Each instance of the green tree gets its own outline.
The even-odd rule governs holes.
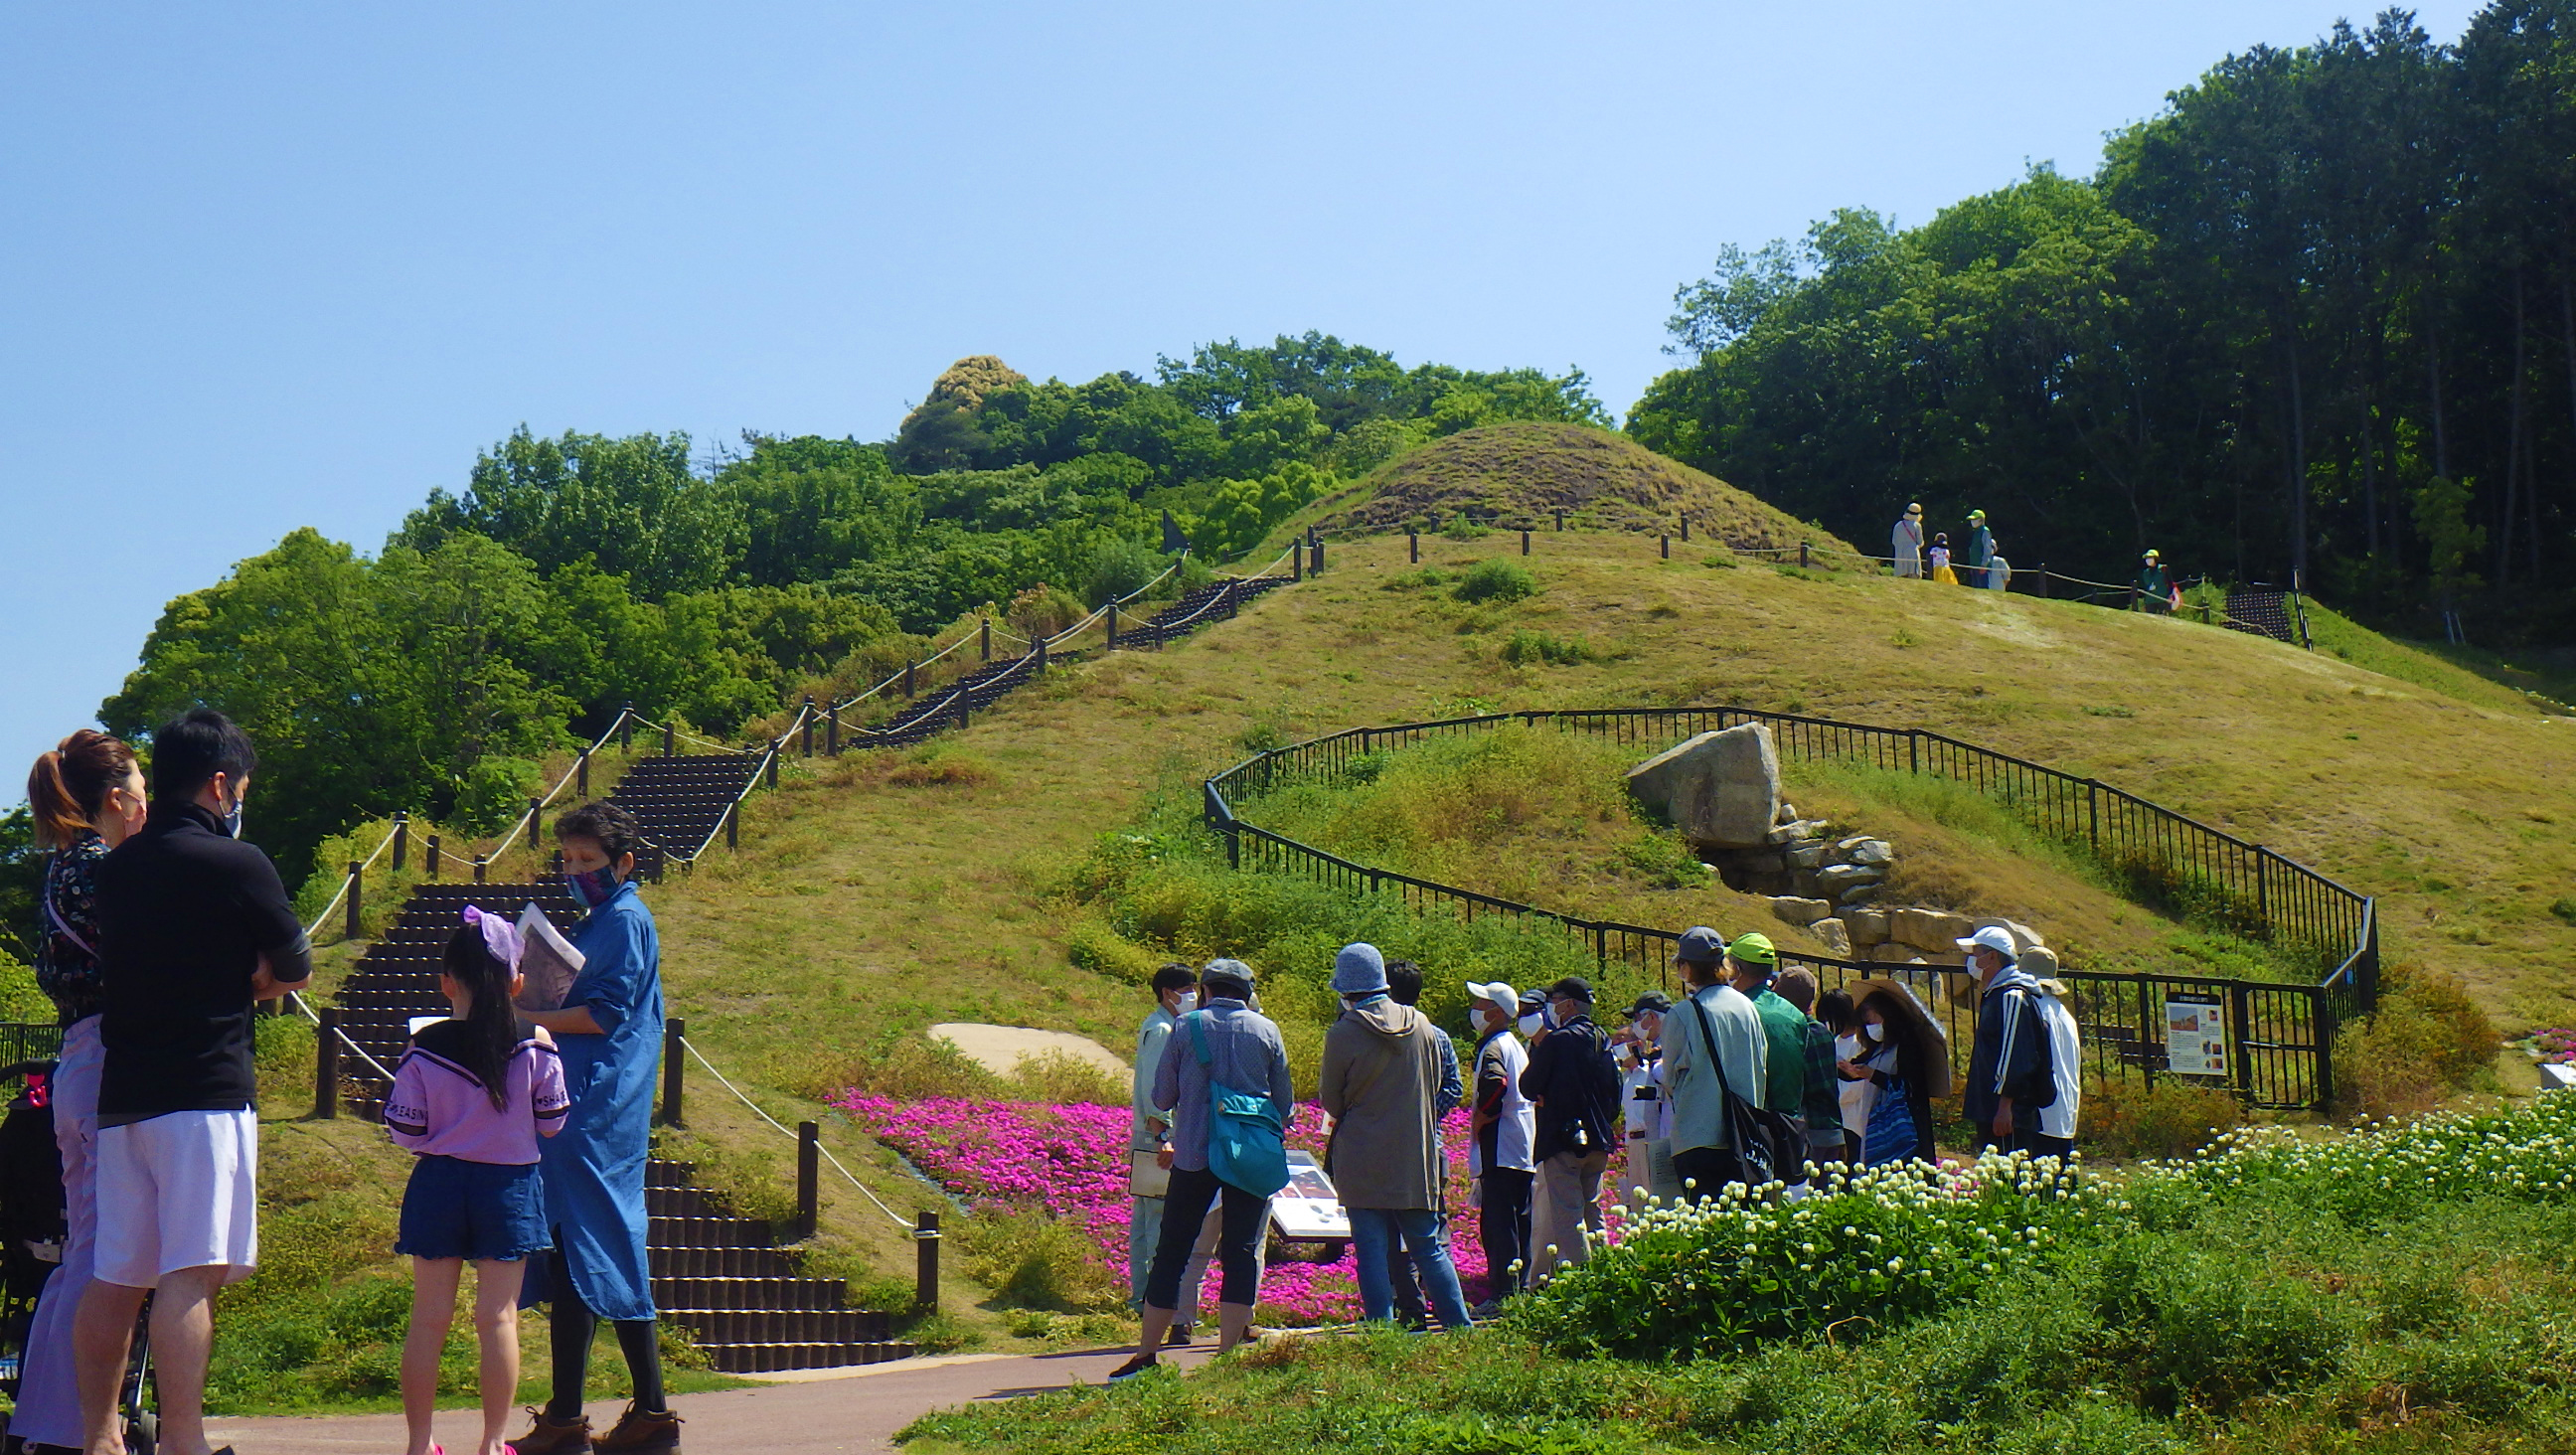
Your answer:
[[[734,497],[695,477],[689,467],[687,434],[640,434],[620,439],[569,432],[557,439],[537,439],[523,427],[476,459],[468,490],[461,499],[441,490],[408,518],[393,542],[417,550],[430,550],[452,533],[472,532],[504,544],[549,571],[586,555],[648,599],[720,585],[741,549],[744,525]]]

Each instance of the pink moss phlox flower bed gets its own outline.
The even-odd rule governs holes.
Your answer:
[[[1131,1202],[1128,1186],[1129,1110],[1125,1107],[952,1099],[904,1102],[852,1093],[835,1102],[866,1131],[900,1152],[924,1173],[979,1214],[1042,1212],[1080,1228],[1100,1265],[1125,1282]],[[1294,1323],[1338,1323],[1359,1317],[1352,1256],[1347,1249],[1332,1263],[1273,1262],[1265,1272],[1260,1299],[1265,1318]],[[1450,1164],[1451,1251],[1471,1303],[1490,1292],[1465,1173],[1467,1113],[1461,1108],[1442,1122]],[[1287,1137],[1289,1145],[1323,1159],[1322,1112],[1302,1105]],[[1218,1285],[1211,1273],[1202,1296],[1212,1311]],[[1618,1185],[1615,1153],[1604,1201]]]

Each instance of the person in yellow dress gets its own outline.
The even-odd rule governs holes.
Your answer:
[[[1931,566],[1930,579],[1937,584],[1958,585],[1958,579],[1951,565],[1951,551],[1946,533],[1935,534],[1934,542],[1928,554]]]

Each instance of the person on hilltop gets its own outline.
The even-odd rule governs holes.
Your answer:
[[[1153,1101],[1153,1088],[1171,1031],[1180,1016],[1196,1006],[1198,972],[1186,963],[1169,962],[1155,970],[1149,985],[1157,1003],[1141,1022],[1136,1039],[1131,1082],[1131,1216],[1129,1242],[1130,1310],[1141,1313],[1152,1258],[1159,1241],[1166,1201],[1163,1193],[1137,1190],[1144,1186],[1161,1186],[1163,1177],[1155,1158],[1167,1143],[1172,1114]],[[1175,1347],[1189,1343],[1197,1302],[1194,1279],[1168,1337]]]
[[[1908,504],[1899,520],[1894,525],[1891,539],[1894,575],[1900,578],[1917,579],[1924,574],[1923,554],[1925,546],[1923,525],[1924,511],[1922,505],[1918,502]]]
[[[1982,572],[1982,584],[1985,589],[1996,591],[2008,590],[2013,568],[2001,551],[1998,543],[1994,547]]]
[[[1616,1104],[1619,1080],[1605,1034],[1592,1018],[1593,990],[1585,978],[1567,975],[1547,989],[1549,1026],[1535,1043],[1521,1081],[1522,1092],[1535,1104],[1537,1177],[1533,1212],[1531,1284],[1541,1283],[1561,1264],[1583,1264],[1602,1229],[1599,1195],[1610,1150],[1617,1145],[1621,1119]]]
[[[2143,554],[2141,567],[2134,582],[2137,608],[2150,613],[2169,614],[2175,606],[2175,590],[2168,569],[2162,564],[2157,550],[2149,549]]]
[[[1844,1161],[1845,1147],[1841,1115],[1840,1079],[1836,1072],[1835,1032],[1813,1014],[1819,987],[1813,974],[1805,969],[1793,968],[1779,972],[1773,979],[1772,992],[1796,1011],[1803,1020],[1802,1067],[1804,1075],[1801,1110],[1810,1161],[1825,1164]]]
[[[1428,1313],[1416,1273],[1415,1252],[1400,1234],[1389,1243],[1387,1264],[1396,1321],[1410,1330],[1428,1327]],[[1435,1123],[1463,1102],[1464,1092],[1454,1046],[1447,1034],[1434,1032],[1442,1063],[1441,1080],[1433,1101]],[[1405,958],[1385,961],[1389,998],[1401,1006],[1418,1007],[1424,977],[1418,964]],[[1438,1227],[1445,1248],[1449,1234],[1445,1207]],[[1438,1186],[1445,1192],[1445,1172]]]
[[[1339,951],[1331,983],[1344,1008],[1324,1039],[1317,1100],[1334,1120],[1325,1162],[1349,1221],[1364,1319],[1385,1322],[1394,1314],[1387,1260],[1399,1241],[1411,1249],[1432,1310],[1453,1331],[1471,1327],[1441,1221],[1446,1165],[1435,1104],[1456,1064],[1436,1043],[1447,1040],[1418,1010],[1391,997],[1385,963],[1376,947],[1357,942]]]
[[[1833,1034],[1837,1079],[1838,1101],[1844,1133],[1845,1161],[1862,1161],[1863,1142],[1875,1089],[1868,1076],[1855,1069],[1855,1064],[1877,1054],[1880,1048],[1861,1019],[1852,993],[1840,987],[1822,994],[1815,1013]]]
[[[203,1409],[216,1289],[249,1276],[256,1261],[257,1153],[253,1019],[257,1002],[303,988],[310,976],[310,947],[269,856],[239,838],[257,755],[242,731],[220,713],[200,708],[153,734],[152,803],[144,824],[96,865],[101,1064],[95,1139],[96,1271],[80,1303],[74,1332],[78,1390],[88,1455],[121,1455],[126,1446],[116,1407],[132,1333],[147,1295],[162,1448],[176,1455],[208,1455]]]
[[[1162,1229],[1148,1280],[1137,1352],[1108,1377],[1113,1381],[1132,1379],[1158,1366],[1158,1351],[1176,1317],[1182,1274],[1210,1205],[1221,1206],[1220,1353],[1233,1349],[1250,1329],[1259,1281],[1258,1251],[1268,1223],[1268,1198],[1280,1184],[1258,1191],[1223,1181],[1211,1163],[1211,1124],[1216,1118],[1215,1097],[1263,1099],[1278,1130],[1285,1132],[1295,1101],[1285,1048],[1277,1025],[1248,1006],[1254,990],[1253,971],[1239,960],[1212,960],[1200,975],[1202,1005],[1177,1021],[1156,1074],[1152,1102],[1173,1112],[1168,1144],[1161,1155],[1170,1174]]]
[[[1468,984],[1471,1020],[1479,1037],[1475,1048],[1469,1172],[1478,1190],[1479,1238],[1487,1269],[1488,1297],[1473,1313],[1478,1318],[1494,1316],[1514,1279],[1529,1266],[1535,1127],[1533,1108],[1518,1086],[1529,1057],[1514,1031],[1520,1001],[1511,985],[1499,982]]]
[[[2063,1157],[2071,1155],[2080,1082],[2080,1036],[2059,995],[2018,966],[2012,933],[2000,926],[1990,926],[1958,941],[1981,985],[1981,997],[1963,1110],[1981,1143],[1999,1150]]]
[[[645,1177],[653,1102],[665,1031],[657,930],[633,877],[645,836],[636,818],[611,802],[593,801],[564,814],[554,827],[569,887],[588,913],[568,938],[585,962],[560,1009],[527,1011],[526,1018],[555,1037],[572,1103],[562,1131],[542,1144],[545,1211],[553,1248],[544,1270],[530,1268],[521,1300],[550,1304],[551,1392],[547,1405],[531,1410],[532,1428],[511,1443],[518,1455],[554,1455],[558,1452],[664,1450],[677,1445],[681,1418],[667,1408],[659,1352],[658,1314],[651,1291]],[[612,1430],[595,1438],[584,1410],[584,1390],[598,1321],[610,1320],[631,1378],[632,1400]]]
[[[1726,1184],[1743,1180],[1738,1153],[1731,1140],[1728,1096],[1757,1097],[1768,1078],[1768,1048],[1761,1019],[1750,1000],[1724,980],[1725,943],[1713,929],[1700,925],[1682,933],[1676,955],[1687,993],[1666,1019],[1661,1064],[1670,1107],[1673,1172],[1685,1199],[1702,1202],[1717,1198]]]
[[[61,1173],[67,1230],[59,1261],[43,1285],[27,1334],[10,1431],[25,1443],[77,1449],[86,1441],[73,1357],[74,1326],[95,1265],[97,1107],[103,1058],[97,874],[108,854],[144,827],[148,800],[145,781],[129,745],[102,732],[83,728],[37,759],[28,779],[28,800],[37,846],[47,854],[37,892],[34,974],[62,1026],[62,1044],[50,1082],[52,1125]]]
[[[409,1455],[434,1455],[432,1429],[444,1353],[465,1262],[473,1261],[483,1427],[475,1455],[513,1455],[502,1435],[519,1383],[518,1300],[528,1257],[548,1248],[539,1142],[560,1132],[569,1104],[560,1056],[548,1031],[525,1020],[513,1002],[523,988],[520,934],[506,917],[468,905],[443,950],[440,987],[454,1014],[418,1030],[397,1066],[382,1116],[392,1140],[417,1156],[402,1202],[396,1253],[413,1258],[415,1290],[400,1374]]]
[[[1994,555],[1994,543],[1992,534],[1988,527],[1986,513],[1980,509],[1970,511],[1968,518],[1971,528],[1967,549],[1965,584],[1976,588],[1987,584],[1986,572]]]
[[[1952,551],[1946,533],[1936,533],[1928,558],[1931,566],[1930,579],[1935,584],[1955,585],[1960,584],[1952,566]]]

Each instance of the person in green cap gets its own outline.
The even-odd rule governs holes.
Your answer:
[[[1987,523],[1986,513],[1980,508],[1969,512],[1968,520],[1972,528],[1967,545],[1964,584],[1974,588],[1987,586],[1987,572],[1992,563],[1994,555],[1993,537]]]
[[[2165,614],[2171,611],[2173,589],[2169,573],[2161,562],[2158,551],[2149,548],[2143,555],[2141,569],[2135,581],[2136,607],[2150,613]]]
[[[1771,987],[1778,970],[1778,950],[1766,935],[1756,932],[1739,936],[1726,950],[1727,971],[1734,989],[1750,999],[1761,1024],[1766,1047],[1764,1080],[1759,1106],[1789,1116],[1805,1124],[1811,1069],[1806,1047],[1808,1016]],[[1804,1165],[1780,1167],[1777,1174],[1794,1189],[1808,1181]]]

